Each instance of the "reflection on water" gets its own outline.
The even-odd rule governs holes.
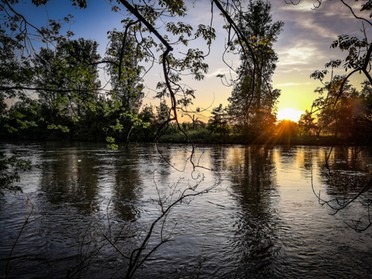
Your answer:
[[[252,146],[246,147],[242,150],[236,150],[232,156],[233,163],[228,166],[231,177],[231,188],[238,201],[241,206],[241,211],[237,213],[239,217],[234,225],[237,229],[234,237],[231,241],[237,250],[241,250],[241,259],[236,273],[248,277],[260,270],[260,276],[264,274],[271,274],[270,269],[275,268],[272,262],[275,258],[278,250],[276,230],[276,224],[274,212],[277,197],[275,179],[275,167],[273,164],[273,150],[268,148]]]
[[[170,233],[172,238],[151,255],[137,274],[138,278],[327,278],[366,278],[372,273],[372,234],[370,230],[359,234],[349,226],[356,220],[368,221],[368,206],[371,200],[370,191],[333,217],[331,208],[320,205],[314,192],[320,194],[322,199],[339,201],[356,194],[372,176],[371,151],[350,148],[233,146],[199,146],[193,158],[194,162],[203,167],[194,169],[190,163],[190,147],[179,145],[133,145],[109,152],[103,146],[90,144],[64,145],[50,144],[36,145],[1,145],[1,151],[8,152],[15,148],[24,157],[31,160],[36,167],[22,175],[21,185],[25,193],[10,194],[0,197],[0,273],[11,278],[124,278],[128,263],[127,257],[145,237],[153,220],[161,213],[159,200],[170,203],[184,188],[200,183],[199,188],[214,186],[210,192],[180,204],[171,212],[163,225],[163,235],[158,234],[161,228],[155,228],[155,234],[148,242],[154,248],[161,238]],[[24,223],[29,213],[31,219]]]
[[[352,148],[339,148],[334,150],[330,150],[326,156],[326,161],[320,171],[321,183],[327,186],[322,188],[329,198],[325,202],[321,196],[320,199],[328,204],[336,213],[340,210],[348,206],[348,211],[354,212],[347,224],[356,230],[365,230],[372,224],[372,217],[370,209],[372,205],[371,191],[372,185],[371,180],[372,166],[368,160],[364,159],[367,153],[370,158],[369,150],[365,150],[354,147]]]
[[[98,188],[98,171],[100,167],[100,163],[95,155],[91,154],[82,154],[76,146],[67,150],[63,148],[55,151],[49,150],[40,153],[40,171],[41,179],[39,187],[39,191],[44,194],[50,203],[55,204],[70,204],[81,210],[89,212],[96,206],[96,200]]]
[[[125,153],[127,154],[124,157],[120,156],[115,160],[113,172],[115,179],[112,189],[113,188],[112,198],[115,208],[115,210],[123,220],[129,221],[136,218],[138,213],[136,209],[136,204],[141,192],[142,182],[140,175],[138,171],[138,160],[139,160],[137,152],[132,152],[130,148],[126,148]]]

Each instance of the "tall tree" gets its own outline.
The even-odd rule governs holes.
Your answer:
[[[98,98],[98,91],[100,84],[98,77],[98,71],[96,62],[101,58],[97,52],[97,43],[90,40],[81,39],[75,40],[65,40],[59,41],[55,49],[47,48],[41,48],[39,52],[33,60],[34,76],[33,83],[38,89],[38,99],[42,106],[46,123],[50,129],[59,129],[64,132],[68,132],[72,126],[78,124],[88,113],[95,105]]]
[[[107,64],[108,73],[110,74],[110,80],[112,88],[111,93],[112,98],[121,101],[122,111],[138,113],[144,95],[142,91],[143,87],[141,80],[141,73],[143,69],[139,64],[144,58],[144,54],[140,46],[133,35],[132,25],[134,25],[133,21],[126,24],[125,31],[121,32],[114,30],[109,33],[109,39],[110,43],[106,52],[106,61],[111,62]]]
[[[239,28],[247,39],[249,47],[253,52],[242,52],[241,59],[242,62],[239,71],[240,78],[235,86],[229,99],[230,104],[228,109],[236,124],[242,128],[245,133],[255,136],[259,135],[258,127],[274,121],[273,108],[280,94],[280,90],[273,90],[271,84],[273,75],[278,57],[273,49],[273,45],[276,41],[280,33],[283,26],[283,22],[279,21],[273,23],[271,13],[271,4],[262,0],[250,0],[247,12],[240,12],[236,18]]]

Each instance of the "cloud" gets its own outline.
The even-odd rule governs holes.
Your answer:
[[[226,78],[230,79],[230,76],[235,75],[227,66],[223,68],[218,68],[213,71],[214,72],[209,72],[205,75],[207,79],[208,78],[217,78],[217,75],[221,75],[221,74],[226,76]]]
[[[303,12],[307,12],[309,13],[313,11],[315,7],[314,4],[317,1],[309,0],[303,0],[300,4],[296,5],[291,4],[281,5],[280,9],[284,11],[290,11]],[[274,2],[279,2],[280,1],[276,1]],[[272,1],[273,4],[274,1]]]
[[[314,0],[304,0],[298,5],[288,5],[282,3],[282,1],[272,1],[274,18],[285,21],[285,29],[288,28],[296,32],[302,30],[305,35],[315,38],[314,36],[326,38],[336,39],[337,35],[342,34],[353,34],[360,33],[361,21],[354,18],[348,7],[342,4],[341,1],[323,1],[323,2],[320,8],[314,8],[313,4],[317,2]],[[361,4],[354,1],[350,1],[356,14],[364,14],[359,11]],[[365,15],[367,19],[370,15]]]
[[[279,59],[278,66],[299,65],[306,65],[313,62],[314,58],[318,52],[318,49],[315,47],[310,45],[306,45],[306,43],[302,43],[304,44],[300,44],[294,45],[294,46],[287,49],[283,49],[279,51],[278,52]]]
[[[286,83],[277,83],[276,82],[275,87],[281,88],[282,87],[294,87],[308,85],[312,85],[315,83],[313,82],[288,82]]]

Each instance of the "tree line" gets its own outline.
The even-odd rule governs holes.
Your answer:
[[[119,0],[132,15],[122,21],[123,29],[108,31],[108,45],[103,58],[97,51],[98,41],[82,38],[74,38],[73,31],[61,32],[63,24],[69,23],[72,18],[67,16],[62,21],[50,20],[47,27],[36,27],[16,11],[18,1],[2,0],[0,6],[5,22],[0,27],[0,139],[23,139],[44,140],[53,139],[107,141],[114,148],[115,142],[144,141],[256,142],[261,143],[283,141],[295,136],[319,137],[328,136],[356,143],[370,143],[371,125],[371,78],[369,72],[371,57],[371,49],[366,30],[361,38],[340,35],[330,46],[349,53],[345,60],[334,60],[327,63],[324,70],[317,70],[310,76],[322,82],[322,87],[315,90],[321,95],[296,124],[288,121],[277,122],[275,110],[281,91],[272,87],[272,79],[278,58],[273,48],[284,25],[281,21],[273,22],[270,3],[262,0],[249,1],[247,7],[238,1],[230,5],[220,0],[211,2],[224,16],[229,37],[225,51],[240,55],[241,64],[236,70],[237,78],[231,82],[233,88],[226,107],[219,105],[213,108],[208,122],[201,122],[197,117],[199,111],[189,111],[194,98],[194,89],[180,85],[184,74],[191,74],[194,79],[201,80],[209,69],[204,59],[208,54],[216,35],[213,25],[208,26],[200,24],[196,28],[183,22],[168,21],[165,28],[168,33],[163,35],[156,27],[156,21],[166,14],[172,17],[186,17],[186,4],[181,1],[170,1],[162,5],[139,5]],[[164,79],[157,84],[156,95],[159,105],[154,106],[144,104],[144,76],[149,69],[143,65],[153,65],[157,60],[163,67]],[[365,75],[362,89],[359,93],[348,81],[357,71]],[[189,42],[198,39],[203,40],[208,50],[188,47]],[[29,29],[34,29],[43,44],[34,47]],[[174,45],[186,47],[187,53],[183,57],[173,54]],[[334,75],[333,70],[343,67],[350,72],[346,75]],[[109,83],[104,85],[99,76],[102,71],[109,76]],[[180,123],[179,113],[190,117],[191,122]],[[86,8],[86,1],[72,1],[73,5]],[[361,5],[361,11],[369,11],[371,7],[365,3]],[[111,0],[113,12],[121,9]],[[32,1],[37,6],[45,4],[49,1]],[[13,105],[8,106],[9,99],[13,100]],[[226,80],[226,76],[218,75],[222,80]],[[177,38],[172,41],[167,34]],[[154,52],[161,53],[156,58]],[[144,36],[145,31],[152,35]]]
[[[365,31],[360,38],[342,35],[330,46],[344,51],[348,56],[344,59],[331,61],[325,65],[325,69],[314,72],[312,76],[320,81],[322,86],[317,89],[320,96],[303,116],[298,124],[286,121],[276,123],[275,107],[280,91],[272,87],[272,79],[278,58],[273,47],[283,27],[283,22],[272,22],[270,3],[262,0],[250,0],[247,7],[243,1],[211,1],[211,24],[194,26],[175,19],[187,17],[187,1],[177,0],[155,1],[110,1],[113,12],[118,12],[124,7],[128,17],[123,20],[123,29],[108,31],[109,43],[103,58],[98,52],[98,42],[83,38],[74,38],[72,31],[62,32],[63,24],[71,21],[71,17],[66,17],[61,21],[50,19],[48,26],[39,27],[34,25],[17,10],[18,0],[0,0],[1,21],[0,32],[0,139],[53,139],[106,141],[110,148],[116,148],[119,141],[158,141],[271,143],[292,141],[296,134],[312,137],[329,136],[365,144],[371,143],[371,78],[370,74],[372,46]],[[231,81],[233,88],[227,107],[216,105],[207,123],[199,121],[196,116],[198,112],[188,110],[195,97],[193,88],[182,85],[182,78],[186,75],[201,81],[208,70],[205,59],[217,34],[213,26],[213,18],[217,13],[223,16],[227,38],[225,51],[239,56],[241,63],[234,71],[238,74],[236,80]],[[195,186],[191,185],[169,206],[161,208],[161,215],[152,224],[151,228],[138,249],[134,250],[129,259],[130,264],[126,278],[133,278],[135,272],[157,248],[143,254],[156,224],[165,218],[170,210],[186,198],[202,194],[206,191],[195,191],[200,182],[196,181]],[[0,190],[18,191],[11,184],[19,178],[18,172],[27,169],[29,165],[16,157],[5,156],[0,151]],[[157,106],[144,105],[144,78],[148,69],[144,65],[151,66],[156,63],[160,64],[163,75],[156,88]],[[360,93],[350,85],[349,78],[360,72],[365,80]],[[371,1],[364,1],[360,6],[360,10],[369,13],[372,8]],[[71,0],[72,4],[84,9],[88,4],[86,0]],[[188,44],[195,40],[201,40],[206,48],[192,47]],[[107,85],[99,78],[102,70],[110,77]],[[180,114],[190,115],[191,122],[180,122]],[[47,4],[48,0],[32,0],[33,4],[38,6]],[[347,74],[334,75],[336,68],[344,68]],[[360,20],[370,28],[370,16]],[[370,183],[359,192],[365,194],[371,187]],[[182,47],[187,51],[175,54],[174,49]],[[323,1],[314,1],[316,9],[321,7]],[[7,107],[6,100],[13,100],[14,105]],[[158,22],[164,23],[161,28],[157,27]],[[341,0],[340,5],[348,5]]]

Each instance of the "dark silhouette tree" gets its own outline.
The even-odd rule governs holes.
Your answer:
[[[271,85],[272,79],[278,58],[273,49],[273,45],[276,41],[280,33],[284,23],[280,21],[272,22],[271,11],[271,5],[267,2],[261,0],[249,1],[247,13],[242,11],[235,18],[241,31],[247,39],[251,52],[243,52],[241,56],[241,65],[238,71],[240,78],[235,86],[229,99],[230,104],[228,110],[230,115],[233,116],[233,123],[241,127],[245,134],[249,134],[255,137],[259,136],[264,132],[261,128],[266,125],[272,126],[274,118],[273,115],[273,108],[280,94],[280,90],[273,90]]]
[[[301,115],[300,119],[299,120],[298,125],[301,131],[301,134],[307,136],[311,136],[316,134],[317,125],[316,125],[314,116],[310,111],[306,110],[305,109],[305,113]]]
[[[138,113],[144,95],[142,91],[143,86],[141,82],[141,73],[144,69],[139,64],[144,57],[141,51],[141,47],[137,43],[132,34],[131,28],[132,24],[128,23],[124,31],[121,32],[114,30],[109,33],[109,37],[110,43],[106,52],[107,54],[106,61],[111,61],[106,65],[111,78],[110,80],[112,88],[110,95],[115,99],[121,102],[121,107],[124,112],[131,112]]]
[[[208,124],[207,128],[212,132],[221,135],[226,135],[230,133],[230,127],[228,123],[228,115],[225,108],[224,109],[221,103],[218,107],[213,108],[210,119],[208,120]]]
[[[33,81],[37,89],[38,96],[38,100],[41,105],[46,124],[48,129],[57,130],[67,133],[82,121],[96,103],[98,98],[98,89],[100,85],[98,78],[98,71],[96,63],[100,58],[97,52],[97,43],[93,41],[82,39],[75,40],[63,40],[59,41],[55,49],[43,48],[38,52],[32,60],[32,68],[34,72]]]

